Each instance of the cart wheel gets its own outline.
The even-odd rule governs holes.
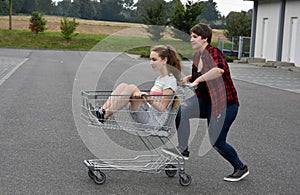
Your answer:
[[[104,184],[106,180],[106,176],[103,172],[99,171],[95,171],[91,173],[93,173],[93,178],[92,178],[97,185],[99,185]]]
[[[183,175],[180,175],[179,179],[179,183],[183,186],[187,186],[191,184],[192,179],[190,175],[186,174],[181,174]]]
[[[169,177],[174,177],[176,174],[177,173],[176,166],[172,165],[173,164],[168,164],[167,166],[166,164],[165,171],[166,175]]]
[[[95,179],[93,178],[95,177],[93,172],[90,170],[88,171],[88,175],[91,179]]]

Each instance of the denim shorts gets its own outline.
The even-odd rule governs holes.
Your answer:
[[[149,105],[145,102],[138,108],[139,109],[135,111],[131,111],[130,113],[134,121],[139,122],[137,123],[148,124],[151,117],[150,116],[149,111],[148,113],[149,107]]]

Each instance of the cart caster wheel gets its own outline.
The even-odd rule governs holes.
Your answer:
[[[88,172],[88,176],[92,179],[94,179],[94,174],[90,169]]]
[[[177,173],[176,166],[172,165],[173,164],[168,164],[167,166],[166,164],[165,171],[166,175],[169,177],[174,177],[176,174]]]
[[[190,175],[186,174],[181,174],[183,175],[180,175],[179,179],[179,183],[183,186],[187,186],[191,184],[192,179]]]
[[[101,185],[105,183],[106,179],[106,176],[103,172],[99,171],[91,171],[89,170],[88,174],[90,178],[94,180],[94,181],[97,185]]]

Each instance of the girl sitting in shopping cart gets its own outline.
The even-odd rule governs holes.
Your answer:
[[[100,108],[96,108],[95,115],[100,123],[105,123],[105,121],[117,111],[129,105],[132,117],[136,122],[144,124],[162,124],[166,121],[168,116],[164,113],[171,109],[169,105],[177,89],[178,84],[181,78],[181,60],[174,48],[168,45],[160,45],[152,48],[150,55],[150,63],[154,71],[158,71],[160,74],[156,79],[149,93],[142,92],[136,85],[132,84],[122,83],[116,87],[107,100]]]

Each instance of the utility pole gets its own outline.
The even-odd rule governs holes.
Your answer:
[[[12,30],[12,0],[9,0],[9,30]]]

